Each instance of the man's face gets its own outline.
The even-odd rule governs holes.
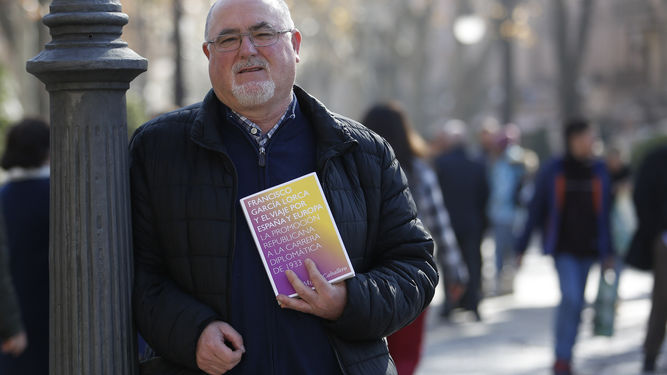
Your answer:
[[[587,130],[580,133],[571,136],[570,141],[570,149],[571,153],[575,158],[583,160],[593,158],[593,147],[595,139],[592,130]]]
[[[250,110],[263,105],[280,104],[290,99],[291,90],[295,79],[301,36],[299,32],[278,34],[278,42],[269,46],[255,47],[247,36],[243,36],[240,48],[236,50],[219,52],[206,42],[202,47],[209,61],[209,75],[215,93],[221,101],[237,111]],[[261,27],[269,27],[276,31],[283,31],[291,28],[290,22],[272,1],[258,0],[221,0],[212,11],[209,21],[208,39],[213,40],[221,34],[234,33],[245,33]]]
[[[487,129],[483,129],[480,134],[480,144],[482,148],[485,152],[491,153],[494,149],[497,132],[493,130]]]

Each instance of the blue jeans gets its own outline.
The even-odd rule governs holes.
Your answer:
[[[512,261],[515,257],[514,250],[516,241],[512,224],[494,224],[493,230],[495,243],[496,267],[496,276],[500,277],[501,272],[505,264]]]
[[[556,348],[556,358],[568,361],[571,361],[573,347],[575,343],[582,312],[585,303],[584,294],[588,273],[596,258],[589,257],[583,258],[568,254],[556,254],[554,257],[556,269],[558,274],[561,294],[561,300],[557,310],[555,330]]]

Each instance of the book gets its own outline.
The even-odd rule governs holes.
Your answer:
[[[294,271],[306,286],[313,287],[306,270],[304,261],[309,258],[313,260],[320,272],[331,284],[354,276],[355,273],[315,171],[284,183],[245,197],[240,200],[243,211],[268,276],[276,296],[282,294],[294,297],[298,295],[286,277],[285,271],[290,270]]]

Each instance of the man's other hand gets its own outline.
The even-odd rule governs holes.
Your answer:
[[[28,343],[27,338],[26,332],[22,331],[2,342],[0,348],[1,351],[6,354],[10,354],[15,357],[21,355],[26,348]]]
[[[220,321],[214,321],[205,328],[198,340],[196,350],[196,363],[200,369],[210,375],[220,375],[230,370],[240,362],[245,351],[242,336],[228,324]]]
[[[293,298],[283,295],[278,295],[277,299],[282,308],[286,308],[314,315],[329,320],[336,320],[341,316],[347,302],[347,291],[345,282],[341,282],[334,284],[330,284],[319,271],[312,260],[306,259],[305,264],[309,277],[313,284],[314,289],[307,286],[303,283],[293,271],[289,270],[285,273],[288,279],[300,298]]]

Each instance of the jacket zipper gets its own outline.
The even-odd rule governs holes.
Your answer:
[[[264,146],[260,146],[259,149],[258,162],[258,166],[261,167],[265,167],[266,165],[266,150]]]

